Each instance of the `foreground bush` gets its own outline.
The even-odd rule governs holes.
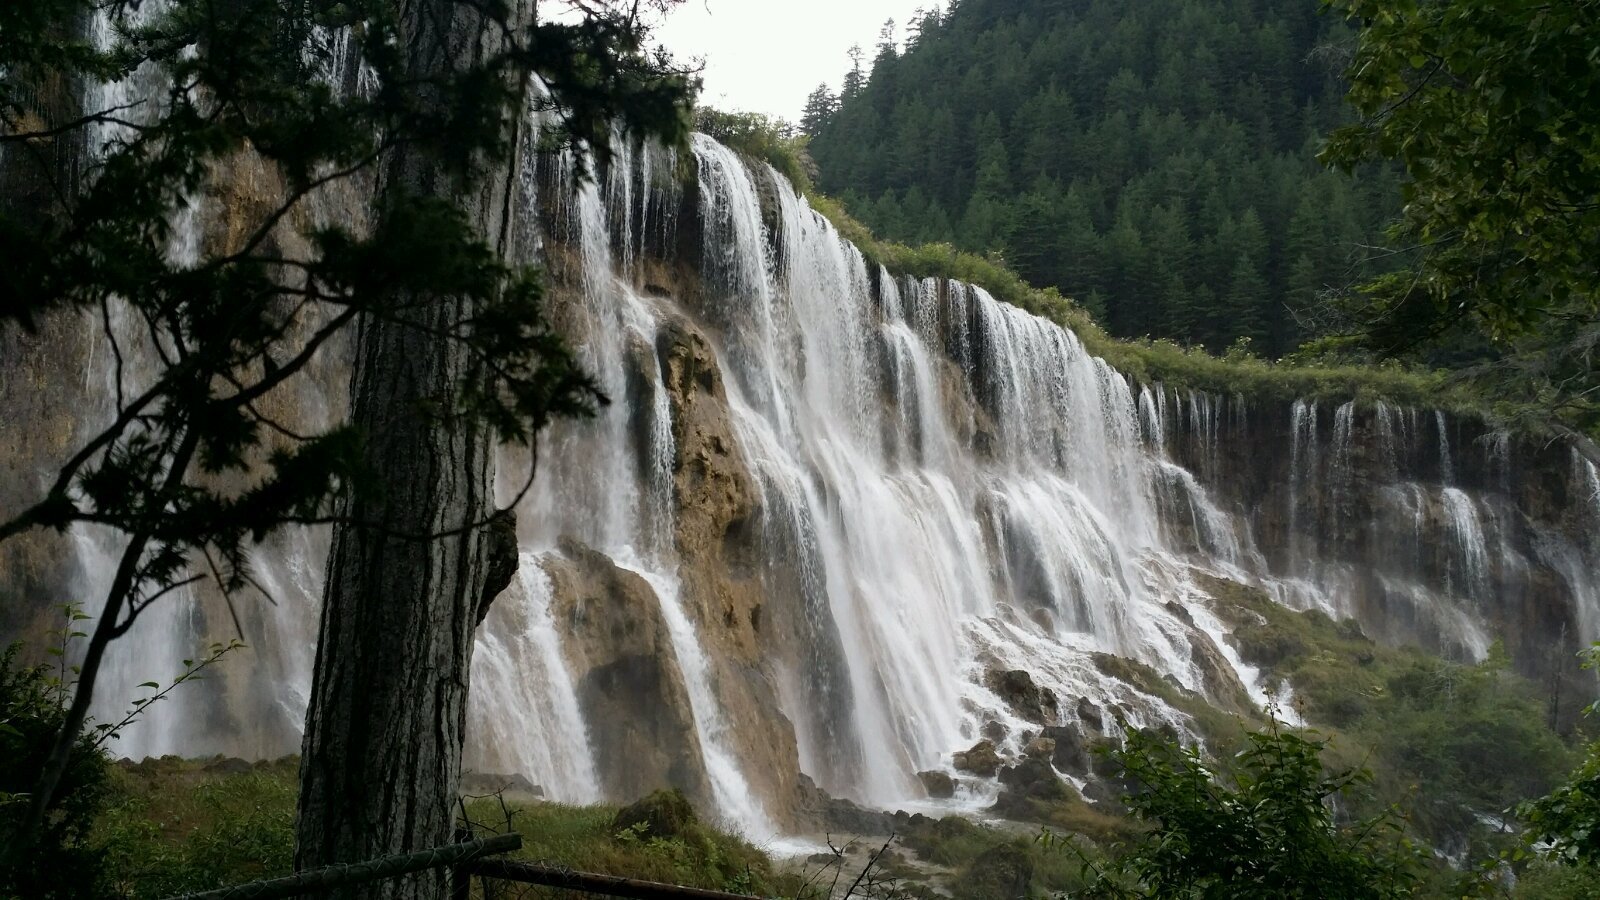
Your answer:
[[[1148,830],[1095,870],[1097,881],[1083,896],[1106,898],[1173,898],[1226,897],[1241,900],[1281,900],[1287,898],[1382,900],[1414,896],[1421,881],[1421,853],[1405,839],[1400,822],[1386,813],[1361,821],[1338,821],[1334,803],[1371,778],[1361,770],[1325,771],[1322,760],[1323,742],[1273,727],[1249,735],[1245,748],[1226,763],[1209,763],[1197,750],[1142,731],[1128,729],[1124,747],[1112,754],[1133,787],[1123,802]]]
[[[55,898],[88,898],[101,896],[102,853],[88,838],[109,791],[106,759],[88,735],[80,738],[72,753],[59,790],[39,831],[22,831],[32,786],[50,751],[65,716],[62,700],[71,669],[21,665],[18,660],[19,647],[15,644],[0,654],[0,897]]]

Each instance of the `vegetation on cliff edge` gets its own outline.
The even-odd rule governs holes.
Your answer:
[[[956,279],[982,288],[999,300],[1048,319],[1078,335],[1088,351],[1140,382],[1221,394],[1242,394],[1257,400],[1287,402],[1296,399],[1378,401],[1440,409],[1457,414],[1478,417],[1510,416],[1514,410],[1496,406],[1488,397],[1442,372],[1397,363],[1359,364],[1307,354],[1274,361],[1258,356],[1247,342],[1237,343],[1221,355],[1166,339],[1121,339],[1111,336],[1084,307],[1052,287],[1040,289],[1029,284],[999,257],[983,256],[943,242],[914,246],[881,239],[851,214],[840,200],[823,195],[815,186],[807,138],[780,121],[759,115],[701,110],[696,123],[705,132],[737,150],[773,166],[873,264],[899,275]]]

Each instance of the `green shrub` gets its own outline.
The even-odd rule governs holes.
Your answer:
[[[1371,641],[1350,623],[1338,623],[1316,611],[1299,613],[1276,604],[1260,590],[1202,576],[1209,591],[1219,599],[1217,610],[1233,627],[1233,639],[1245,661],[1262,667],[1270,681],[1288,680],[1300,713],[1312,724],[1336,729],[1330,753],[1344,764],[1370,766],[1375,776],[1376,805],[1404,802],[1415,832],[1437,846],[1490,839],[1478,815],[1501,816],[1521,800],[1547,792],[1573,764],[1575,752],[1548,726],[1544,694],[1540,687],[1511,670],[1508,657],[1497,646],[1482,664],[1468,665],[1442,660],[1413,648],[1388,648]],[[1504,841],[1498,838],[1469,848],[1474,854],[1493,854]]]
[[[642,799],[619,810],[611,826],[614,834],[628,833],[637,838],[676,838],[698,824],[698,819],[689,800],[680,790],[673,788],[655,792]]]
[[[1565,866],[1542,862],[1529,866],[1519,877],[1511,894],[1516,900],[1600,900],[1600,871],[1590,866]]]
[[[1026,843],[1008,842],[990,847],[973,860],[962,872],[954,884],[955,895],[970,900],[1014,900],[1027,895],[1034,879],[1034,864]]]
[[[109,792],[106,759],[88,735],[76,743],[41,830],[26,835],[20,831],[29,808],[29,794],[65,719],[64,704],[67,670],[19,664],[19,645],[13,645],[0,654],[0,784],[0,897],[57,898],[98,897],[101,893],[103,854],[89,839],[93,824]]]
[[[698,107],[695,112],[695,129],[744,154],[767,163],[784,176],[799,190],[809,193],[816,174],[816,167],[806,149],[807,138],[783,120],[756,113],[726,112],[707,107]]]
[[[1399,822],[1385,813],[1352,823],[1336,819],[1333,804],[1368,779],[1361,770],[1326,771],[1322,760],[1323,742],[1274,727],[1248,735],[1244,750],[1221,763],[1210,763],[1196,750],[1151,733],[1129,728],[1115,758],[1138,787],[1124,799],[1131,812],[1149,829],[1137,839],[1119,848],[1113,859],[1099,869],[1086,896],[1114,898],[1347,898],[1365,900],[1410,897],[1420,880],[1420,854],[1404,839]]]

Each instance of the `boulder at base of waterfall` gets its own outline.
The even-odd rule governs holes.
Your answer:
[[[1056,769],[1063,772],[1078,775],[1085,775],[1090,771],[1091,763],[1090,753],[1082,733],[1075,726],[1049,726],[1043,729],[1042,738],[1053,740],[1053,750],[1050,760]]]
[[[1009,733],[1007,726],[997,721],[991,720],[985,722],[980,731],[981,735],[985,738],[993,742],[997,743],[1004,740]]]
[[[1086,697],[1080,697],[1077,702],[1075,710],[1079,723],[1089,730],[1098,733],[1103,732],[1103,711]]]
[[[999,697],[1021,718],[1040,725],[1056,724],[1059,716],[1058,701],[1053,691],[1036,684],[1031,674],[1024,670],[991,670],[985,673],[984,684]]]
[[[484,796],[498,794],[530,796],[541,799],[545,796],[544,789],[520,774],[504,774],[464,772],[460,779],[460,793],[471,796]]]
[[[935,770],[921,772],[917,775],[929,797],[935,799],[947,799],[954,796],[955,786],[955,780],[947,773]]]
[[[864,808],[846,799],[833,797],[820,787],[808,776],[802,773],[798,777],[797,795],[795,810],[797,821],[807,828],[837,833],[860,835],[879,835],[892,833],[894,829],[889,813]]]
[[[639,838],[670,838],[678,836],[689,826],[698,821],[691,803],[683,793],[675,788],[655,792],[619,810],[612,822],[611,831],[614,836],[630,833]]]
[[[1048,762],[1035,758],[1027,758],[1014,765],[1001,768],[998,779],[1003,787],[994,809],[1002,814],[1027,809],[1025,801],[1036,801],[1051,803],[1072,799],[1076,793],[1073,788],[1059,777]]]
[[[1053,758],[1056,748],[1056,740],[1046,736],[1038,736],[1029,741],[1023,749],[1023,754],[1026,758],[1048,762]]]
[[[254,767],[250,762],[236,757],[226,757],[217,756],[205,764],[201,770],[209,774],[222,775],[235,775],[250,772]]]
[[[992,777],[999,771],[1001,759],[993,743],[988,740],[981,740],[969,750],[955,753],[953,757],[953,765],[957,770],[984,777]]]

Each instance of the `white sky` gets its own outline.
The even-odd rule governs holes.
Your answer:
[[[689,0],[669,14],[654,36],[681,61],[700,56],[705,60],[703,103],[723,109],[765,113],[797,122],[807,95],[822,81],[836,92],[849,63],[846,53],[852,44],[862,44],[869,65],[883,20],[893,18],[897,24],[897,39],[904,40],[904,26],[915,9],[944,5],[936,0]]]

